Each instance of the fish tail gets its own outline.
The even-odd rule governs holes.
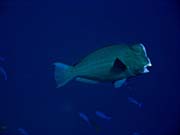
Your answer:
[[[72,73],[73,67],[62,63],[54,63],[55,67],[55,74],[54,72],[55,76],[55,79],[57,84],[57,88],[64,86],[65,84],[74,78],[73,71]]]

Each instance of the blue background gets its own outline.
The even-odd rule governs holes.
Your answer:
[[[92,135],[97,134],[95,130],[88,127],[86,123],[79,117],[78,112],[83,112],[87,114],[89,118],[94,120],[101,126],[100,135],[131,135],[135,132],[145,135],[178,135],[179,131],[180,117],[179,64],[180,37],[180,2],[177,0],[121,0],[117,1],[113,0],[93,0],[89,1],[81,0],[10,0],[1,0],[0,5],[0,56],[4,57],[5,61],[0,63],[0,66],[6,69],[8,76],[8,81],[4,80],[1,74],[0,79],[0,122],[8,127],[8,134],[19,134],[16,128],[24,128],[31,135]],[[152,62],[153,66],[150,73],[133,79],[125,87],[118,89],[113,88],[112,84],[105,84],[91,85],[73,81],[60,89],[56,89],[56,85],[54,80],[52,63],[59,61],[70,65],[76,62],[89,53],[99,48],[112,44],[119,44],[123,43],[132,44],[137,42],[141,42],[146,46],[148,55]],[[96,117],[95,110],[100,110],[113,117],[111,121],[106,121]],[[131,96],[144,103],[144,108],[140,109],[135,105],[128,102],[127,97]]]

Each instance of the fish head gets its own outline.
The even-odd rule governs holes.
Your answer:
[[[132,70],[133,68],[133,72],[136,76],[138,74],[142,74],[150,72],[148,69],[148,67],[151,67],[152,65],[150,60],[148,56],[147,55],[146,49],[145,49],[144,45],[140,43],[141,44],[137,44],[133,45],[130,47],[133,52],[134,60],[132,63],[133,67]]]

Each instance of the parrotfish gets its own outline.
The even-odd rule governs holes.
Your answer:
[[[59,62],[54,63],[55,67],[55,78],[57,85],[57,87],[61,87],[71,80],[74,79],[81,82],[89,83],[93,83],[93,84],[101,82],[111,82],[114,84],[115,88],[121,87],[125,81],[129,78],[134,77],[141,74],[147,73],[150,71],[146,68],[152,66],[151,62],[147,55],[146,50],[143,44],[139,43],[140,44],[128,45],[113,45],[102,48],[95,51],[91,53],[82,59],[76,64],[72,66],[67,65]]]

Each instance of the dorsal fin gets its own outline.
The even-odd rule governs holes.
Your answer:
[[[127,68],[125,64],[118,58],[116,58],[114,62],[113,66],[111,70],[114,72],[122,72],[126,70]]]

